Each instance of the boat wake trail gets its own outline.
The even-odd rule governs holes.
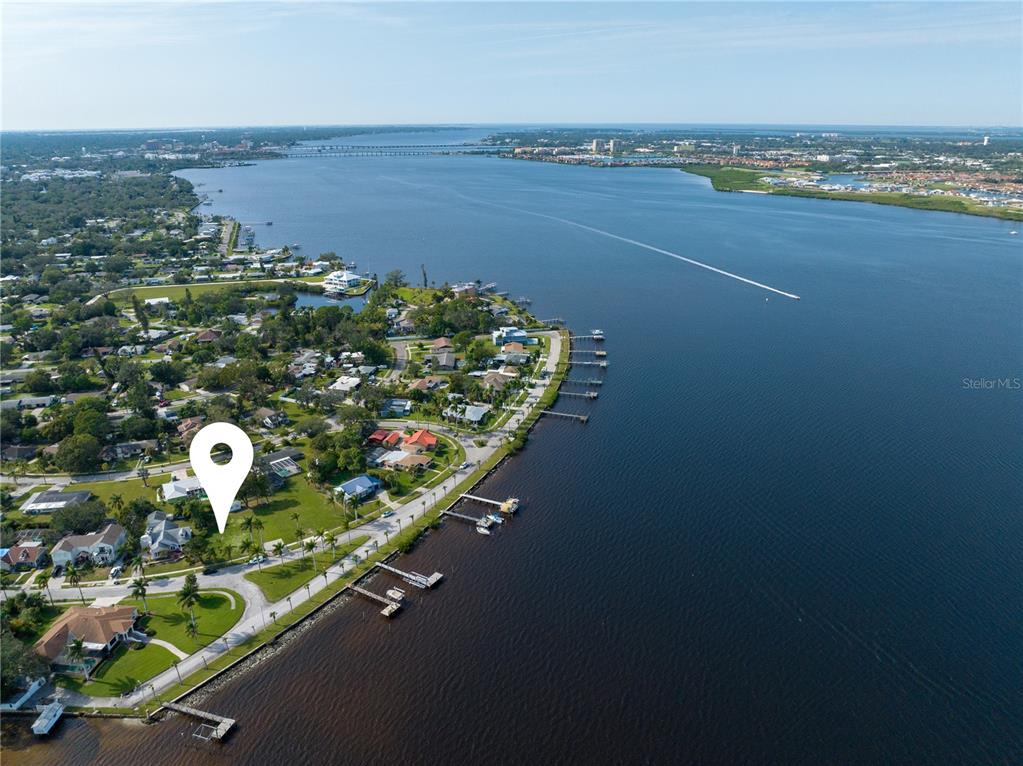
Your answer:
[[[800,296],[790,293],[696,260],[681,255],[677,253],[578,222],[552,215],[469,197],[455,192],[459,196],[476,203],[550,220],[574,227],[670,257],[689,264],[796,301],[800,300]]]

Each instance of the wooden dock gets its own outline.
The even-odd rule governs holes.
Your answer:
[[[370,600],[383,604],[384,606],[380,613],[386,617],[391,617],[401,608],[401,604],[393,601],[385,597],[353,584],[349,586],[352,591]]]
[[[481,517],[476,517],[466,514],[464,514],[449,510],[441,511],[441,515],[447,515],[477,524],[481,521]]]
[[[569,340],[591,340],[599,342],[606,340],[604,334],[592,334],[590,335],[573,335],[569,337]]]
[[[517,511],[519,507],[519,502],[518,498],[508,498],[504,501],[499,501],[469,494],[464,492],[459,498],[490,504],[497,507],[502,512],[509,513],[513,513]]]
[[[542,410],[540,414],[546,415],[571,419],[577,420],[585,424],[588,420],[589,415],[578,415],[576,414],[559,412],[551,410]]]
[[[406,572],[383,562],[377,562],[376,567],[391,573],[399,577],[405,582],[421,589],[426,589],[434,587],[443,577],[442,573],[436,572],[429,576],[427,576],[414,572]]]
[[[188,706],[172,702],[165,702],[162,707],[200,720],[209,725],[213,730],[210,738],[217,740],[222,740],[234,725],[235,721],[234,719],[223,717]]]
[[[570,360],[569,364],[573,366],[593,366],[603,368],[608,368],[608,361],[584,361]]]
[[[593,355],[596,357],[607,357],[607,352],[603,350],[597,349],[587,349],[585,350],[572,350],[568,353],[573,354],[582,354]]]
[[[559,391],[557,395],[561,396],[583,398],[594,400],[598,398],[598,394],[596,391],[576,392]]]
[[[597,386],[602,385],[603,381],[600,379],[595,378],[587,379],[573,379],[565,378],[562,382],[563,384],[584,385],[592,385]]]

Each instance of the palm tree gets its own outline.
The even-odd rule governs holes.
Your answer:
[[[225,561],[230,561],[235,547],[233,544],[225,542],[222,546],[223,553]]]
[[[85,603],[84,594],[81,587],[81,574],[77,567],[73,563],[69,563],[66,568],[66,578],[72,587],[78,587],[83,606]]]
[[[194,574],[190,574],[185,579],[185,581],[178,593],[177,600],[178,604],[189,611],[191,617],[194,621],[194,606],[199,600],[199,588]]]
[[[130,560],[129,571],[133,570],[140,576],[142,576],[144,572],[145,560],[141,552],[140,552]]]
[[[264,548],[264,541],[263,537],[264,523],[259,517],[252,517],[251,529],[259,533],[260,539],[260,546],[261,552]]]
[[[137,475],[142,479],[144,486],[148,487],[148,483],[149,471],[145,466],[140,466],[137,471]]]
[[[251,541],[252,537],[253,527],[254,518],[250,516],[243,518],[240,525],[243,532],[249,535]]]
[[[109,503],[116,515],[124,506],[124,500],[120,494],[114,494],[110,496]]]
[[[52,594],[49,587],[49,582],[52,576],[51,571],[43,571],[37,576],[37,580],[41,581],[41,585],[46,591],[51,605],[53,605],[53,601]]]
[[[304,543],[303,547],[306,552],[312,554],[312,560],[314,568],[314,571],[318,571],[317,568],[315,556],[315,548],[316,546],[314,540],[309,540]]]
[[[185,632],[188,637],[194,640],[199,636],[198,624],[196,619],[193,615],[186,623],[185,628]]]
[[[144,608],[147,613],[149,612],[148,605],[146,598],[148,582],[149,581],[141,577],[134,580],[131,585],[131,594],[133,598],[140,598],[143,602]]]
[[[284,558],[285,546],[282,541],[277,541],[273,546],[273,553],[281,558],[282,564],[284,563]]]
[[[83,639],[77,638],[72,640],[67,649],[68,658],[74,663],[81,663],[86,680],[89,681],[89,667],[83,662],[86,656]]]
[[[336,536],[333,534],[328,534],[323,537],[324,544],[330,547],[332,556],[332,561],[336,559]]]
[[[244,542],[242,546],[243,553],[246,555],[260,553],[262,549],[251,539]],[[261,572],[261,562],[259,558],[257,558],[257,566]]]

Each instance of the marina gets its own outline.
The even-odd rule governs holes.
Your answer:
[[[383,605],[383,609],[381,610],[380,614],[386,617],[390,618],[401,608],[401,604],[386,597],[373,592],[352,583],[348,588],[367,599]]]

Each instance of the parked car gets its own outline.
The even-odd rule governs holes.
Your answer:
[[[208,565],[203,569],[202,573],[205,575],[209,575],[214,574],[218,572],[218,567],[215,565]]]
[[[267,556],[262,554],[257,554],[250,559],[248,563],[251,564],[259,564],[263,563],[267,561]]]
[[[122,566],[118,565],[113,567],[110,571],[109,575],[110,579],[115,579],[121,576],[123,570]]]

